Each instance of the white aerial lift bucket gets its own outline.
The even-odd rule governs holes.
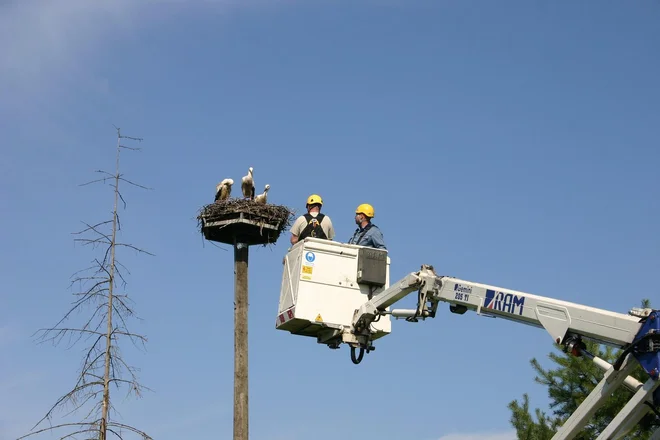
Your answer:
[[[343,328],[350,328],[354,312],[374,295],[380,293],[389,287],[389,274],[390,260],[386,250],[348,244],[318,238],[306,238],[293,246],[285,257],[276,328],[298,335],[314,337],[321,343],[334,336]],[[374,340],[391,333],[390,315],[384,315],[371,324]]]

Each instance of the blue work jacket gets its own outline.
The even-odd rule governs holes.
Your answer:
[[[384,241],[383,234],[377,226],[372,223],[363,228],[357,228],[348,243],[353,244],[372,247],[380,249],[387,249]]]

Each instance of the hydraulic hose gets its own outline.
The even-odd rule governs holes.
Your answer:
[[[351,346],[350,351],[351,349],[351,359],[354,364],[359,364],[362,360],[364,353],[365,349],[362,347],[360,347],[360,352],[356,359],[355,352],[355,347]]]

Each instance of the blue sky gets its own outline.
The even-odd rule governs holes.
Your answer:
[[[124,189],[129,208],[122,214],[122,239],[155,253],[155,257],[119,254],[131,271],[127,286],[142,320],[131,327],[149,338],[146,354],[127,349],[126,356],[152,391],[140,400],[115,399],[124,419],[161,439],[231,437],[233,377],[233,253],[203,241],[197,229],[196,210],[212,200],[214,187],[224,177],[240,178],[253,165],[257,185],[271,184],[270,201],[301,210],[309,193],[322,194],[340,240],[347,240],[354,229],[353,211],[360,202],[373,203],[392,258],[392,281],[429,263],[443,274],[626,313],[644,297],[657,301],[656,276],[660,261],[659,217],[660,7],[657,2],[417,1],[98,1],[69,0],[61,2],[11,0],[0,3],[0,96],[2,231],[0,311],[0,439],[24,434],[74,381],[83,349],[37,345],[31,337],[35,329],[55,323],[70,305],[69,275],[85,266],[96,254],[73,243],[72,233],[84,222],[107,220],[113,203],[109,188],[77,185],[95,177],[95,169],[113,169],[115,124],[128,135],[143,137],[142,152],[123,155],[123,173],[154,191]],[[358,366],[351,364],[346,347],[337,352],[274,328],[287,233],[274,247],[250,249],[250,430],[252,439],[331,439],[512,440],[507,403],[528,391],[535,406],[547,406],[545,390],[533,382],[532,357],[545,359],[552,342],[544,331],[469,314],[457,317],[442,306],[436,319],[415,325],[394,321],[393,332]]]

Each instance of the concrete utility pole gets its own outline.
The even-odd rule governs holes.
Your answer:
[[[249,428],[248,405],[249,401],[248,370],[248,266],[249,246],[244,243],[235,243],[234,248],[235,295],[234,306],[234,415],[233,436],[234,440],[249,440]]]

